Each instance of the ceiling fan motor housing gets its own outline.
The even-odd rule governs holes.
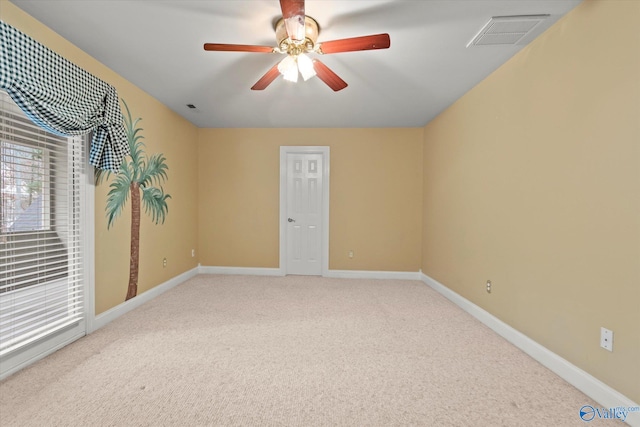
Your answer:
[[[319,26],[316,20],[308,16],[305,16],[305,37],[304,41],[298,42],[293,41],[288,37],[284,19],[279,19],[275,26],[276,38],[278,47],[282,53],[287,53],[290,55],[298,55],[301,53],[313,52],[316,44],[319,32]]]

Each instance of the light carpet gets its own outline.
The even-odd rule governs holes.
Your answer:
[[[581,406],[597,404],[420,281],[337,279],[297,276],[269,277],[198,275],[100,329],[0,383],[0,426],[17,426],[405,426],[609,426],[622,424],[612,420],[581,421],[579,414]]]

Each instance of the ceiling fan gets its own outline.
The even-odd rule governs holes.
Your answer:
[[[275,27],[277,47],[268,46],[210,43],[204,43],[204,51],[222,51],[272,53],[286,54],[287,56],[268,71],[250,88],[254,90],[263,90],[281,74],[285,80],[296,82],[299,74],[306,80],[316,75],[334,91],[338,91],[347,87],[347,83],[317,58],[312,59],[306,54],[329,54],[362,50],[385,49],[390,47],[390,38],[387,33],[335,40],[317,43],[319,28],[318,23],[312,18],[305,15],[305,0],[280,0],[282,18],[277,21]]]

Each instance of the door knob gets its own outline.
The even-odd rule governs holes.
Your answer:
[[[291,223],[291,222],[295,222],[295,219],[290,218],[289,217],[287,221]]]

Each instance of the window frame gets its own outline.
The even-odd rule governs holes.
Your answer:
[[[49,191],[49,205],[46,209],[47,217],[46,230],[37,231],[43,235],[53,236],[64,241],[72,232],[82,255],[80,279],[76,279],[76,287],[83,296],[84,303],[80,305],[81,317],[70,323],[59,322],[61,326],[45,336],[37,336],[19,349],[6,352],[1,356],[0,380],[93,331],[95,322],[94,279],[95,230],[94,205],[95,196],[94,169],[89,164],[89,135],[77,137],[83,139],[80,143],[82,148],[78,149],[67,143],[61,143],[61,149],[51,150],[43,156],[46,173],[50,176],[49,183],[43,191]],[[67,229],[65,224],[60,229],[60,215],[66,214],[55,207],[60,203],[80,206],[79,210],[66,207],[65,211],[72,209],[80,232],[79,237],[76,230]],[[4,91],[0,91],[0,109],[26,117],[13,101],[7,102],[10,98]],[[65,175],[74,173],[74,185],[78,185],[62,199],[56,198],[56,192],[67,187]],[[54,279],[45,283],[51,290],[61,286],[71,290],[71,279]],[[32,231],[10,231],[3,234],[0,228],[0,239],[8,237],[17,238],[35,233]],[[45,284],[32,283],[22,289],[8,290],[14,293],[37,291],[37,287]],[[70,155],[74,158],[81,167],[73,167]],[[10,143],[16,143],[12,138],[1,138]],[[0,126],[4,126],[5,117],[1,117]],[[24,144],[21,140],[17,143],[29,147],[34,145]],[[60,137],[66,142],[69,137]],[[33,127],[38,126],[29,122]]]

